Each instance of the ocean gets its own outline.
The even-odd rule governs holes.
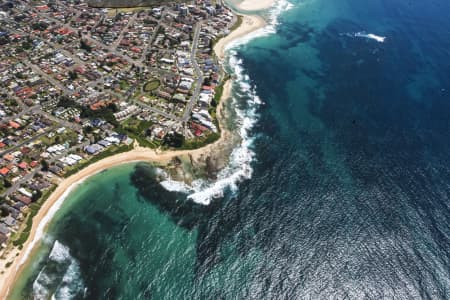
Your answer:
[[[233,86],[234,122],[244,141],[232,154],[229,167],[220,173],[218,183],[197,182],[193,192],[172,182],[158,183],[162,170],[140,163],[112,168],[89,179],[69,196],[51,224],[40,248],[15,288],[12,299],[149,299],[448,299],[450,294],[450,20],[450,2],[445,0],[310,0],[281,2],[266,14],[271,21],[268,27],[239,42],[230,50],[226,68],[239,78]],[[212,198],[219,190],[224,194],[220,199]]]

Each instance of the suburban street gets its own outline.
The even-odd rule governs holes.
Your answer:
[[[188,103],[182,119],[183,122],[187,122],[189,120],[192,109],[195,103],[197,102],[203,82],[203,79],[201,71],[196,59],[196,54],[198,43],[202,22],[198,22],[195,27],[194,34],[193,43],[191,51],[191,60],[195,70],[195,75],[197,79],[193,95]]]

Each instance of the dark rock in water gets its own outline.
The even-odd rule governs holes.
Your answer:
[[[88,2],[89,6],[94,7],[117,8],[139,7],[154,6],[176,2],[180,2],[175,0],[170,1],[164,0],[126,0],[128,1],[120,0],[88,0]]]
[[[205,161],[206,165],[206,170],[208,178],[215,180],[217,179],[217,174],[218,172],[217,167],[215,163],[211,158],[212,157],[208,156]]]
[[[182,165],[182,160],[177,156],[176,156],[171,160],[171,164],[172,162],[175,166],[179,166]]]
[[[161,184],[157,177],[158,175],[155,168],[144,163],[138,163],[135,167],[134,171],[131,175],[131,181],[138,190],[139,195],[154,205],[161,211],[169,215],[175,223],[187,229],[191,229],[198,225],[202,220],[209,219],[211,215],[217,211],[220,202],[215,201],[208,205],[204,205],[198,204],[188,199],[186,194],[181,192],[175,192],[166,190]]]

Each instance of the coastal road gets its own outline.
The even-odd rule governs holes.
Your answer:
[[[202,22],[198,22],[195,27],[194,34],[193,43],[191,53],[191,60],[195,70],[195,74],[197,78],[197,81],[193,95],[187,105],[184,113],[182,119],[183,122],[187,122],[190,118],[190,115],[193,107],[197,101],[199,96],[201,87],[203,83],[203,76],[199,66],[196,59],[196,54],[198,43]]]

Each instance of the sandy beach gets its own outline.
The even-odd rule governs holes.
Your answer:
[[[224,145],[228,143],[232,133],[227,130],[221,124],[221,136],[217,141],[202,148],[191,150],[169,151],[163,152],[137,146],[133,150],[115,155],[104,159],[88,166],[77,173],[61,181],[55,190],[46,201],[33,220],[33,224],[30,235],[22,250],[15,248],[6,255],[0,262],[0,268],[6,271],[0,275],[0,298],[5,299],[11,287],[24,267],[27,256],[37,245],[40,237],[37,233],[39,224],[50,221],[46,217],[49,213],[51,209],[60,198],[67,196],[66,192],[71,189],[84,180],[106,169],[122,164],[140,161],[164,164],[170,162],[173,158],[188,155],[192,156],[195,159],[199,157],[207,155],[220,150]],[[228,80],[225,84],[221,102],[218,108],[217,116],[223,116],[222,110],[227,99],[230,99],[232,82]],[[5,268],[5,263],[13,262],[9,268]]]
[[[239,9],[247,11],[257,11],[267,9],[271,7],[272,7],[275,2],[274,0],[245,0],[240,3],[237,6]]]
[[[265,20],[262,17],[254,15],[244,15],[241,26],[240,26],[235,30],[225,37],[219,40],[214,47],[214,50],[218,58],[221,60],[224,58],[227,45],[231,42],[252,32],[265,26],[266,24]]]
[[[232,143],[233,138],[233,134],[223,126],[224,110],[226,100],[230,99],[232,83],[229,79],[225,84],[221,101],[218,107],[217,114],[221,131],[221,136],[217,141],[202,148],[191,150],[157,151],[150,149],[137,146],[131,151],[114,155],[92,164],[75,174],[61,181],[54,192],[50,196],[33,219],[33,224],[29,238],[21,250],[16,248],[12,249],[0,259],[0,299],[6,299],[10,289],[24,268],[28,257],[38,244],[41,237],[39,232],[46,229],[45,228],[51,220],[52,208],[58,201],[68,195],[67,193],[89,177],[109,168],[122,164],[140,161],[164,164],[169,163],[173,158],[183,156],[190,156],[195,160],[221,151]],[[252,16],[244,15],[242,24],[239,27],[217,43],[214,49],[220,61],[224,59],[227,44],[234,40],[243,36],[262,27],[267,23],[259,16]],[[5,267],[7,263],[10,267]]]

